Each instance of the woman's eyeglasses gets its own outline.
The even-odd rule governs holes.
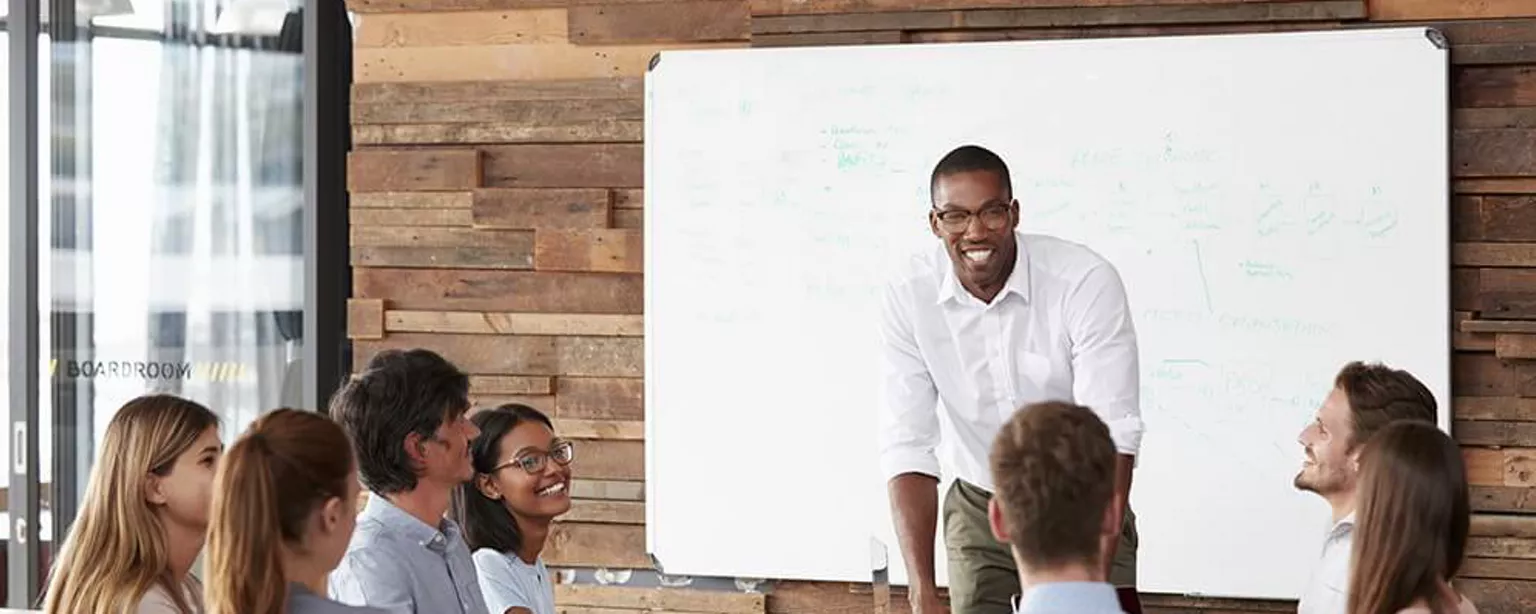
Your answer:
[[[504,468],[515,466],[519,467],[529,474],[537,474],[545,469],[549,460],[553,460],[559,465],[564,466],[570,464],[574,457],[574,447],[572,443],[567,441],[562,441],[555,444],[548,452],[536,451],[527,453],[493,467],[489,473],[494,473]]]

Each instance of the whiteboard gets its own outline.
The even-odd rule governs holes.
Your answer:
[[[875,425],[879,402],[878,295],[894,265],[937,244],[927,226],[929,172],[942,155],[961,144],[986,145],[1009,162],[1024,230],[1088,244],[1115,264],[1124,279],[1139,333],[1145,433],[1131,500],[1139,521],[1139,588],[1146,592],[1294,599],[1314,566],[1330,521],[1322,499],[1291,487],[1303,455],[1296,440],[1345,361],[1381,360],[1416,373],[1436,394],[1447,429],[1450,369],[1447,56],[1430,31],[1416,29],[1009,43],[663,52],[646,80],[646,484],[648,549],[666,574],[868,582],[872,536],[887,545],[893,583],[906,582],[877,460]]]

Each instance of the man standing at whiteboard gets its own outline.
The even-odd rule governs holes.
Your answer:
[[[1119,540],[1104,543],[1106,573],[1119,592],[1125,612],[1140,614],[1135,587],[1135,519],[1126,506],[1143,428],[1139,408],[1138,344],[1123,284],[1113,264],[1086,247],[1053,237],[1019,233],[1020,208],[1013,196],[1009,171],[1001,157],[979,146],[963,146],[945,155],[933,169],[928,225],[940,244],[915,257],[885,289],[882,322],[884,389],[880,423],[881,468],[886,477],[894,522],[910,582],[910,596],[915,614],[937,614],[948,611],[936,592],[934,540],[939,516],[939,451],[944,452],[956,478],[942,500],[951,607],[954,614],[1007,614],[1020,585],[1012,555],[989,529],[988,504],[994,490],[988,470],[988,452],[1003,423],[1020,407],[1041,401],[1067,401],[1092,408],[1110,428],[1118,453],[1113,504],[1127,510]]]

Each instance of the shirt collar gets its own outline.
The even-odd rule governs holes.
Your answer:
[[[1033,586],[1017,599],[1014,610],[1016,614],[1048,614],[1063,613],[1084,614],[1121,614],[1122,610],[1116,590],[1111,584],[1099,582],[1062,582]]]
[[[1023,233],[1015,230],[1014,234],[1016,246],[1015,263],[1003,289],[993,303],[1011,293],[1027,303],[1030,297],[1029,288],[1030,275],[1029,266],[1030,261]],[[941,267],[943,271],[936,302],[942,304],[968,295],[968,291],[961,285],[954,271],[954,264],[949,255],[946,245],[942,249],[945,266]]]
[[[384,496],[376,494],[371,497],[364,511],[364,516],[378,521],[390,529],[398,532],[414,543],[439,553],[446,552],[448,547],[459,535],[458,525],[448,518],[441,519],[439,527],[433,527],[395,505]]]
[[[1352,531],[1355,523],[1355,511],[1351,512],[1334,524],[1330,531],[1330,535],[1338,535]]]

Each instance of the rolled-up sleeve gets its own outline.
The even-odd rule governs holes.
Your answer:
[[[1068,301],[1068,322],[1072,343],[1073,392],[1075,402],[1092,409],[1105,421],[1120,454],[1138,455],[1144,430],[1140,407],[1138,342],[1131,311],[1122,281],[1116,269],[1107,261],[1094,267],[1070,295]]]
[[[910,308],[899,284],[889,284],[883,293],[881,326],[882,390],[879,412],[879,444],[881,469],[887,480],[906,473],[916,473],[939,477],[940,467],[935,450],[940,440],[937,410],[938,394],[928,368],[919,351],[910,315]]]

